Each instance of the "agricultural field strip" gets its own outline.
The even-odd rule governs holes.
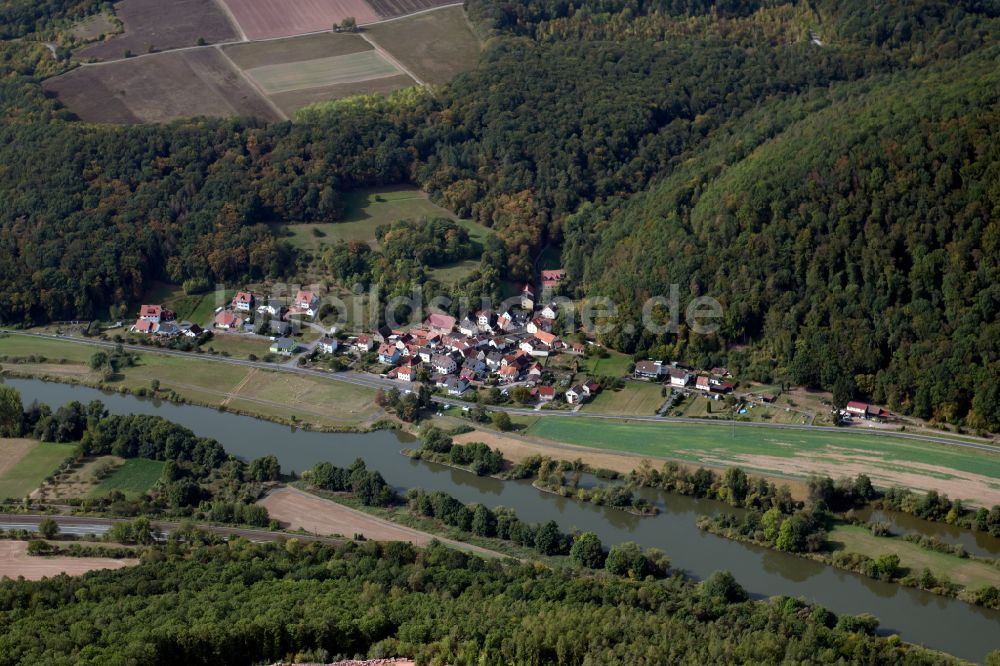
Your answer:
[[[167,48],[150,53],[141,53],[128,58],[129,63],[144,58],[150,58],[180,51],[186,51],[204,49],[216,49],[227,46],[277,41],[328,33],[328,29],[304,32],[293,35],[266,37],[251,40],[244,35],[242,39],[222,41],[211,44]],[[420,10],[412,13],[388,18],[366,23],[359,23],[359,26],[369,26],[393,22],[412,17],[465,4],[460,2]],[[78,67],[95,67],[122,62],[122,60],[109,60],[107,61],[85,62],[78,63]],[[46,80],[51,80],[65,76],[74,70],[73,69]],[[411,73],[403,71],[416,80],[417,80]],[[376,45],[369,41],[374,48]]]
[[[367,42],[372,45],[375,50],[388,62],[396,66],[401,71],[409,76],[418,85],[425,86],[425,82],[397,59],[375,42],[362,33],[362,37]]]
[[[259,85],[260,89],[267,94],[273,94],[310,88],[369,80],[397,75],[400,71],[379,53],[372,51],[363,51],[358,53],[280,64],[262,66],[246,70],[246,74]]]
[[[217,48],[219,54],[252,89],[257,92],[278,117],[284,120],[289,120],[288,115],[266,94],[257,81],[235,63],[223,48]]]

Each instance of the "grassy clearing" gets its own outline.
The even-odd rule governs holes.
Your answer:
[[[928,550],[897,537],[876,537],[866,528],[856,525],[838,524],[829,534],[828,541],[835,544],[834,549],[863,554],[876,559],[881,554],[893,553],[899,556],[901,566],[914,573],[918,573],[926,567],[937,577],[945,576],[951,581],[967,587],[977,588],[986,585],[1000,586],[1000,569],[985,563],[958,557],[954,555]]]
[[[45,478],[50,474],[68,457],[73,453],[75,446],[71,444],[36,443],[12,466],[0,475],[0,498],[21,498],[35,490],[40,486]]]
[[[147,492],[161,477],[164,462],[139,458],[134,458],[127,460],[110,475],[101,481],[91,489],[89,496],[94,497],[102,496],[112,491],[117,490],[123,492],[128,498],[135,498]]]
[[[20,335],[11,335],[0,335],[0,356],[17,357],[25,357],[33,355],[42,356],[49,360],[63,360],[75,363],[86,363],[97,350],[89,346],[29,337]]]
[[[629,375],[629,366],[633,361],[631,356],[617,352],[607,350],[609,355],[607,358],[600,358],[596,356],[586,357],[578,357],[580,362],[580,373],[584,373],[596,376],[604,376],[619,377]]]
[[[229,354],[231,357],[245,359],[251,354],[261,358],[268,354],[271,341],[267,338],[256,336],[250,336],[231,334],[217,334],[202,347],[207,351],[215,351]]]
[[[428,271],[429,276],[443,284],[453,284],[468,277],[479,267],[480,261],[473,259],[470,259],[450,264],[433,268]]]
[[[660,384],[650,383],[629,382],[621,389],[616,391],[604,390],[583,407],[584,411],[621,415],[653,415],[666,399],[661,394],[662,388]]]
[[[428,83],[447,83],[458,73],[472,69],[478,62],[480,43],[470,28],[462,7],[452,7],[385,23],[369,26],[366,30],[369,37],[420,78]]]
[[[396,186],[358,190],[345,195],[345,212],[340,221],[328,223],[288,225],[287,229],[290,235],[286,237],[292,245],[302,250],[315,251],[325,244],[333,244],[340,241],[364,241],[378,248],[374,232],[378,226],[402,219],[417,219],[423,217],[441,217],[455,221],[466,229],[474,241],[482,242],[491,231],[469,220],[461,220],[449,211],[431,202],[425,193],[416,188]]]

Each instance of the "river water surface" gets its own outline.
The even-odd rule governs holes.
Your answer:
[[[674,566],[699,579],[718,569],[729,569],[754,596],[790,595],[821,604],[837,613],[871,613],[880,618],[884,630],[898,633],[903,639],[979,662],[990,650],[1000,648],[1000,613],[917,590],[884,583],[801,558],[732,541],[702,532],[695,525],[698,516],[733,510],[722,503],[651,491],[645,496],[662,510],[656,517],[641,517],[568,499],[534,489],[528,481],[501,481],[422,461],[414,461],[400,454],[407,437],[391,431],[357,434],[333,434],[295,430],[282,425],[202,407],[161,403],[89,388],[27,379],[7,379],[4,383],[20,390],[25,405],[35,400],[57,407],[69,401],[101,400],[112,413],[157,414],[221,442],[229,453],[248,459],[274,453],[285,471],[302,471],[324,460],[343,466],[360,457],[399,490],[412,487],[444,491],[465,502],[479,502],[492,508],[501,505],[514,509],[522,519],[532,522],[555,520],[565,532],[576,528],[595,532],[606,545],[630,541],[664,550]],[[975,537],[959,533],[950,536],[973,545]],[[978,543],[976,550],[991,551],[994,543]]]

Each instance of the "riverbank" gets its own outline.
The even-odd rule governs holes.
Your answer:
[[[137,360],[134,366],[123,366],[108,379],[103,370],[90,369],[89,361],[99,349],[75,343],[15,335],[1,335],[0,340],[0,375],[53,381],[184,404],[191,404],[258,418],[289,426],[328,432],[365,432],[399,424],[374,404],[375,390],[367,387],[245,366],[232,365],[199,358],[197,354],[182,357],[139,351],[131,352]]]
[[[701,530],[727,539],[757,546],[807,559],[879,580],[918,589],[934,594],[958,599],[967,603],[994,609],[1000,608],[1000,568],[996,563],[973,557],[964,557],[927,548],[896,535],[875,536],[868,527],[837,521],[828,534],[825,548],[815,552],[798,552],[780,551],[771,543],[741,533],[737,528],[724,526],[718,518],[702,517],[696,523]]]

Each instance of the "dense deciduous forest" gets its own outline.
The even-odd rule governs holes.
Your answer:
[[[480,270],[459,291],[497,294],[499,278],[527,279],[544,244],[561,244],[571,294],[612,296],[620,306],[619,322],[636,317],[644,299],[679,285],[682,298],[711,294],[725,306],[723,325],[715,336],[651,333],[617,327],[603,341],[626,352],[667,349],[674,360],[723,362],[755,379],[789,381],[867,397],[903,412],[989,429],[1000,428],[1000,388],[997,193],[997,6],[980,0],[898,2],[738,0],[552,0],[528,3],[468,0],[469,17],[488,42],[479,67],[430,94],[413,89],[386,99],[364,98],[307,108],[293,123],[198,119],[159,126],[101,127],[81,125],[40,90],[39,81],[72,65],[51,55],[41,42],[100,5],[92,0],[5,3],[0,10],[0,201],[0,322],[94,317],[138,299],[152,279],[227,281],[287,276],[296,266],[294,250],[276,235],[277,223],[336,220],[343,213],[345,192],[361,186],[412,181],[439,202],[498,230],[503,246],[490,248]],[[363,246],[342,246],[325,258],[335,275],[385,281],[392,289],[427,278],[420,262],[378,277]]]
[[[0,664],[243,664],[284,659],[325,660],[340,656],[412,656],[427,664],[569,664],[602,663],[659,664],[683,660],[693,663],[781,663],[785,662],[951,664],[949,657],[872,634],[877,624],[869,617],[837,616],[791,597],[751,602],[729,574],[719,572],[698,586],[681,578],[637,581],[608,576],[582,575],[578,569],[553,570],[529,564],[485,560],[435,544],[420,551],[405,543],[350,543],[336,547],[290,540],[285,546],[253,544],[238,539],[227,544],[186,546],[175,539],[164,550],[149,552],[139,567],[34,582],[8,581],[0,584]]]

